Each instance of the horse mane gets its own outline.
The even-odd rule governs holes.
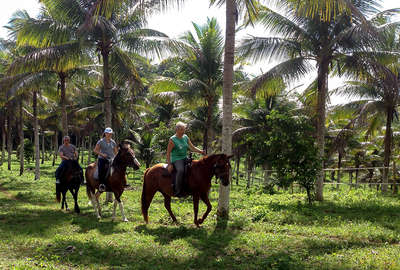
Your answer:
[[[214,161],[216,157],[219,157],[223,155],[224,154],[213,154],[208,156],[208,155],[201,157],[198,161],[199,164],[204,164],[204,165],[209,162],[212,161]]]

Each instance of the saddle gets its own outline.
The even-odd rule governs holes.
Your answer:
[[[66,165],[60,170],[59,175],[59,179],[64,180],[65,180],[66,175],[65,175],[69,168],[70,169],[72,166],[74,170],[73,173],[73,178],[79,178],[79,179],[83,178],[83,170],[81,169],[77,160],[68,160]]]
[[[183,197],[189,195],[190,191],[188,185],[188,177],[190,174],[190,172],[192,164],[192,154],[190,153],[188,158],[185,158],[184,163],[185,164],[184,169],[184,173],[182,183],[182,191],[180,195],[177,197]],[[169,173],[167,169],[168,164],[164,164],[163,166],[164,170],[163,171],[162,176],[167,177],[171,177],[172,181],[172,183],[176,183],[175,179],[176,175],[176,171],[175,167],[172,172],[173,173]]]
[[[95,170],[93,174],[93,178],[98,181],[99,181],[99,167],[97,163],[96,161],[96,163]],[[108,178],[110,174],[112,161],[111,161],[106,165],[107,167],[107,171],[105,177],[106,180]]]

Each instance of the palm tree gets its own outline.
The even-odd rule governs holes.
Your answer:
[[[20,11],[14,14],[9,23],[8,29],[10,30],[12,35],[16,38],[18,46],[33,46],[33,51],[15,60],[10,69],[13,74],[29,72],[51,71],[57,74],[59,79],[58,87],[60,90],[60,101],[62,112],[62,131],[64,135],[68,135],[68,126],[66,102],[67,98],[66,93],[66,82],[76,71],[80,67],[89,62],[89,59],[85,53],[84,47],[76,35],[76,30],[65,21],[60,20],[59,15],[55,13],[51,8],[43,9],[38,19],[31,18],[26,11]]]
[[[361,98],[363,99],[349,104],[354,108],[357,104],[359,109],[358,116],[363,117],[367,114],[372,113],[376,117],[370,117],[371,120],[383,114],[385,118],[384,155],[384,171],[382,191],[387,191],[388,175],[388,168],[390,164],[390,160],[392,148],[392,123],[397,112],[400,84],[400,66],[399,62],[400,42],[397,35],[399,28],[399,24],[392,24],[380,14],[371,20],[378,26],[377,31],[380,35],[381,41],[378,45],[367,52],[360,52],[356,53],[344,60],[341,68],[347,74],[357,80],[355,81],[348,81],[339,91],[344,94]]]
[[[185,100],[190,103],[199,103],[206,109],[206,115],[204,123],[203,150],[210,150],[210,146],[212,131],[212,120],[215,109],[222,86],[223,48],[223,37],[219,26],[215,18],[208,18],[207,23],[201,26],[195,23],[193,25],[195,31],[195,35],[191,32],[187,32],[180,38],[185,45],[177,64],[180,66],[182,80],[174,79],[162,79],[152,86],[153,93],[165,89],[179,91],[178,94]]]
[[[275,77],[282,77],[286,81],[298,79],[313,70],[310,61],[314,61],[317,68],[317,105],[316,134],[320,157],[324,157],[325,115],[325,105],[327,97],[329,66],[347,54],[355,50],[360,50],[368,46],[373,46],[376,39],[371,28],[366,27],[362,15],[376,12],[377,3],[369,1],[367,6],[363,1],[351,1],[354,11],[351,15],[346,13],[334,15],[330,15],[331,20],[323,20],[319,17],[307,17],[298,12],[287,2],[283,2],[281,9],[285,11],[285,16],[266,7],[260,11],[259,20],[266,28],[281,35],[276,37],[251,37],[244,40],[241,47],[241,52],[255,60],[264,58],[273,59],[279,58],[285,60],[267,74],[259,76],[260,82]],[[317,182],[316,199],[323,200],[323,174],[321,169]]]

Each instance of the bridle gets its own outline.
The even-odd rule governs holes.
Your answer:
[[[222,179],[222,177],[227,176],[229,176],[229,170],[225,170],[225,166],[228,165],[229,168],[230,166],[229,162],[228,164],[221,165],[214,164],[213,169],[213,175],[217,176],[216,177],[216,178]]]

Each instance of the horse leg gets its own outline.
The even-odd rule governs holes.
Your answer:
[[[68,211],[69,211],[66,199],[66,191],[63,191],[62,194],[62,209],[64,209],[64,204],[65,206],[65,210]]]
[[[156,192],[156,190],[145,190],[145,186],[142,192],[141,203],[142,214],[147,225],[148,223],[148,210],[150,206],[152,200]]]
[[[193,199],[194,215],[194,222],[197,227],[199,227],[199,223],[197,219],[198,215],[198,211],[199,199],[199,195],[197,194],[193,194]]]
[[[101,205],[99,201],[99,198],[102,193],[98,191],[97,191],[95,195],[94,194],[97,205],[99,214],[101,217]]]
[[[211,204],[209,200],[208,195],[209,194],[205,193],[203,195],[202,193],[200,197],[202,201],[206,204],[207,208],[206,212],[203,214],[202,218],[198,220],[198,224],[202,224],[210,212],[212,208]]]
[[[115,202],[118,202],[121,214],[124,222],[128,222],[128,220],[125,215],[124,211],[124,207],[122,201],[121,202],[120,198],[115,198],[114,205],[114,206],[116,205]]]
[[[76,213],[80,213],[80,208],[79,208],[77,200],[78,200],[78,190],[73,190],[75,189],[71,188],[70,191],[73,197],[74,201],[74,210]]]
[[[162,193],[164,197],[164,205],[169,214],[172,219],[174,223],[178,223],[176,218],[171,209],[171,197],[165,193],[163,191]]]
[[[102,219],[101,218],[100,206],[97,198],[90,190],[90,198],[95,212],[98,219]]]

